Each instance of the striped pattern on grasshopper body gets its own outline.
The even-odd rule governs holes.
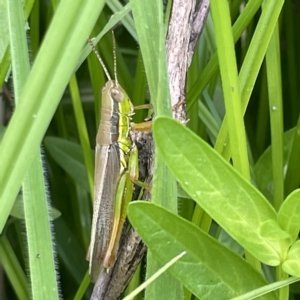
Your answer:
[[[101,120],[96,139],[95,191],[94,207],[91,240],[89,257],[90,263],[89,267],[90,271],[91,280],[95,282],[103,269],[109,269],[115,261],[121,232],[126,215],[127,204],[131,200],[133,189],[133,183],[131,179],[136,180],[138,173],[136,169],[132,172],[129,168],[129,162],[131,155],[137,159],[137,150],[129,135],[130,125],[130,116],[134,113],[134,108],[128,96],[121,86],[116,82],[110,79],[102,90]]]

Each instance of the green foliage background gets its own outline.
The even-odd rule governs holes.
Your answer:
[[[107,25],[107,32],[120,20],[115,29],[117,45],[118,79],[136,105],[146,102],[151,98],[157,117],[171,114],[166,73],[164,44],[167,27],[163,12],[169,12],[171,1],[164,8],[160,1],[130,1],[133,17],[125,1],[60,1],[25,1],[22,5],[19,0],[8,1],[2,0],[0,4],[0,81],[4,83],[12,61],[12,73],[4,87],[14,91],[16,110],[10,101],[12,93],[5,93],[6,112],[13,112],[13,117],[4,119],[1,129],[1,136],[6,132],[0,147],[0,258],[5,275],[0,288],[9,299],[52,299],[89,298],[91,293],[85,256],[89,244],[93,196],[94,148],[101,101],[100,91],[106,80],[97,59],[85,47],[87,36],[97,36]],[[252,210],[263,218],[266,210],[270,219],[277,223],[277,211],[281,208],[278,220],[280,228],[256,221],[262,243],[273,234],[273,240],[285,240],[283,229],[297,239],[299,225],[297,220],[299,199],[297,191],[290,195],[299,185],[299,84],[299,40],[297,34],[299,26],[299,5],[296,1],[248,0],[214,1],[188,73],[187,96],[188,128],[210,144],[227,160],[231,157],[235,168],[243,180],[250,181],[262,194],[258,197],[269,200],[274,209],[266,203],[263,209],[255,200]],[[203,299],[228,299],[273,281],[285,279],[289,276],[278,267],[263,266],[265,280],[254,271],[260,268],[259,260],[272,265],[270,255],[265,251],[266,258],[257,257],[252,245],[247,245],[247,233],[238,244],[212,221],[212,217],[228,231],[232,228],[239,229],[221,209],[206,208],[196,196],[191,198],[193,190],[186,190],[190,196],[179,188],[178,213],[199,228],[155,207],[144,203],[130,206],[132,222],[138,228],[146,228],[143,220],[152,226],[149,230],[141,229],[141,235],[151,250],[148,260],[148,272],[157,269],[156,257],[160,263],[165,263],[177,254],[176,250],[188,249],[187,266],[170,269],[177,281],[171,276],[167,276],[147,288],[146,299],[168,299],[173,292],[172,299],[191,299],[193,293]],[[170,161],[162,156],[157,158],[152,201],[176,213],[177,200],[173,177],[164,165],[165,161],[181,184],[180,177],[172,167],[173,157]],[[112,41],[109,32],[100,39],[98,48],[111,75],[113,72]],[[202,166],[203,171],[196,168],[196,161],[203,148],[194,153],[195,167],[192,176],[203,181],[226,171],[228,166],[224,165],[210,175],[210,169]],[[278,293],[268,294],[267,299],[297,299],[298,284],[294,284],[291,289],[284,288]],[[171,142],[186,146],[188,132],[177,130]],[[216,280],[223,289],[197,287],[202,281],[202,276],[208,280],[204,285]],[[241,215],[252,220],[251,205],[236,203],[241,206]],[[285,264],[289,274],[299,276],[298,262]],[[128,290],[140,285],[145,271],[141,268]],[[164,154],[161,141],[166,140],[162,133],[155,133],[159,148],[158,155]],[[46,198],[51,199],[53,225],[49,225]],[[215,256],[224,257],[221,268],[211,268]],[[181,231],[194,233],[195,240],[182,241]],[[213,252],[208,250],[201,256],[197,250],[210,244],[217,249]],[[135,122],[142,121],[147,114],[139,110],[134,117]],[[240,263],[240,255],[245,254],[240,244],[246,249],[246,259],[252,266]],[[215,244],[204,232],[209,233],[230,249]],[[165,241],[175,241],[173,251],[163,247]],[[246,269],[249,277],[237,284],[238,279]],[[225,281],[227,276],[237,283],[235,288]],[[168,222],[162,232],[159,216]],[[218,191],[222,190],[225,179],[219,181]],[[16,197],[23,181],[23,195]],[[235,195],[236,191],[228,182],[228,190]],[[281,206],[283,201],[290,194],[288,205]],[[150,237],[156,232],[162,233],[156,240]],[[178,224],[178,232],[172,232],[173,224]],[[296,241],[291,256],[298,250]],[[177,287],[163,291],[162,287]],[[143,216],[140,224],[135,222]],[[183,162],[182,169],[188,166]]]

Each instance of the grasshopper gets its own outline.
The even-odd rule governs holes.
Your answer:
[[[92,282],[95,282],[104,268],[108,270],[115,263],[120,236],[126,216],[127,205],[131,201],[133,190],[133,182],[137,182],[138,176],[138,156],[137,149],[130,136],[131,122],[131,117],[134,113],[134,107],[125,91],[120,85],[117,78],[116,63],[115,40],[113,34],[114,62],[114,72],[115,80],[112,80],[98,52],[90,39],[89,41],[103,68],[108,80],[102,90],[102,96],[101,119],[96,138],[95,169],[95,196],[90,247],[87,256],[87,260],[89,260],[89,271]]]

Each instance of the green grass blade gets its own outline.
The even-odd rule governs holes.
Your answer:
[[[171,116],[171,106],[169,98],[169,88],[167,76],[165,40],[165,26],[163,22],[163,14],[161,2],[156,0],[149,3],[133,0],[131,2],[132,10],[139,39],[140,48],[142,52],[143,59],[148,82],[151,98],[151,103],[153,104],[156,115],[167,115]]]
[[[83,110],[79,89],[77,81],[75,74],[71,79],[69,85],[71,93],[71,97],[72,99],[76,122],[79,135],[80,142],[84,159],[89,186],[89,191],[91,195],[91,199],[94,199],[94,161],[91,154],[91,148],[88,136],[87,128]]]
[[[83,299],[83,298],[88,287],[90,283],[90,278],[88,272],[86,272],[84,279],[83,279],[81,284],[78,290],[77,291],[77,292],[73,299],[75,300],[79,300]]]
[[[291,277],[288,279],[277,282],[272,283],[263,287],[257,289],[243,295],[230,299],[231,300],[248,300],[255,299],[264,295],[271,292],[291,284],[299,281],[300,279],[300,278]]]
[[[145,74],[141,51],[139,51],[138,56],[137,63],[135,80],[134,85],[133,95],[131,99],[134,104],[135,105],[139,105],[144,104],[144,100],[146,95],[146,90],[147,86],[146,79],[146,74]],[[134,117],[134,121],[136,122],[140,121],[141,123],[147,117],[146,110],[136,110],[135,113]]]
[[[127,17],[131,9],[130,4],[130,3],[123,7],[119,4],[116,3],[112,4],[113,9],[119,9],[109,20],[101,31],[93,41],[95,46],[99,41],[100,41],[105,34],[112,30],[115,25],[119,22],[123,20]],[[86,44],[81,53],[79,61],[77,67],[78,68],[92,51],[90,44]]]
[[[219,49],[218,56],[225,104],[227,117],[227,124],[229,132],[230,142],[230,149],[234,167],[248,180],[250,180],[250,171],[249,167],[244,123],[241,105],[241,98],[239,86],[236,60],[235,56],[234,43],[232,32],[230,14],[228,2],[225,0],[211,2],[211,9],[215,28],[217,48]]]
[[[284,168],[283,133],[283,114],[282,91],[281,64],[280,53],[279,30],[278,21],[277,23],[266,54],[266,61],[267,79],[268,87],[269,105],[271,129],[272,150],[273,180],[274,193],[273,204],[277,212],[284,200]],[[276,279],[278,280],[288,279],[289,275],[283,271],[281,265],[276,270],[277,274]],[[279,290],[279,299],[285,299],[289,297],[289,285]]]
[[[189,99],[188,106],[188,111],[190,108],[207,85],[212,78],[216,73],[218,69],[218,65],[217,52],[212,57],[199,77],[189,92],[188,91],[187,99]],[[240,15],[235,23],[232,28],[235,43],[239,39],[242,33],[246,28],[252,20],[254,16],[260,7],[263,0],[250,0],[247,4],[245,8]]]
[[[102,8],[104,1],[75,1],[67,0],[60,3],[28,78],[21,97],[20,104],[16,109],[14,114],[8,127],[0,148],[0,157],[2,164],[0,172],[0,201],[2,209],[0,216],[0,233],[6,221],[23,179],[37,152],[39,145],[53,115],[63,92],[75,68],[83,46]]]
[[[272,156],[272,146],[269,146],[260,157],[256,163],[254,167],[254,175],[256,183],[258,188],[271,203],[273,199],[273,174],[272,167],[273,169]],[[284,166],[288,165],[289,156],[290,156],[294,138],[297,133],[294,127],[293,129],[289,130],[285,132],[283,137],[284,153],[283,151],[284,159]]]
[[[171,107],[166,62],[165,35],[166,37],[165,27],[163,20],[163,9],[161,1],[157,0],[153,1],[145,1],[131,0],[131,5],[143,59],[153,107],[156,116],[163,115],[167,115],[171,116]],[[167,208],[173,212],[177,212],[177,205],[176,184],[171,174],[165,165],[160,155],[155,150],[155,171],[153,180],[152,197],[153,202]],[[146,292],[146,299],[166,298],[175,299],[182,299],[182,292],[180,284],[173,278],[165,273],[149,287]],[[161,266],[154,258],[149,251],[147,259],[147,276],[148,278],[160,268]]]
[[[19,105],[20,96],[29,73],[30,69],[29,59],[28,52],[27,44],[25,32],[25,24],[22,16],[23,12],[21,4],[17,1],[13,0],[14,1],[8,1],[7,4],[8,19],[10,44],[12,60],[12,64],[14,85],[14,92],[16,100],[16,105]]]
[[[239,82],[242,98],[242,111],[245,113],[251,93],[266,52],[275,27],[277,23],[281,10],[283,4],[282,0],[274,2],[269,0],[265,2],[265,7],[261,15],[251,42],[250,46],[248,50],[239,75]],[[227,138],[228,136],[227,117],[225,116],[216,142],[215,149],[223,155],[228,160],[230,156],[230,142]]]
[[[8,24],[7,5],[7,1],[1,1],[0,4],[0,34],[1,38],[0,49],[0,84],[2,85],[4,81],[6,78],[7,74],[10,64],[10,54],[8,44],[9,46],[9,36],[8,38],[9,33]]]
[[[95,114],[96,124],[99,124],[100,122],[101,103],[100,99],[101,93],[100,94],[101,88],[105,85],[106,79],[105,81],[105,76],[103,71],[101,67],[99,70],[98,60],[96,56],[93,53],[87,57],[88,67],[92,86],[93,90],[94,98],[95,105],[94,103],[95,110]]]
[[[27,237],[31,289],[32,299],[41,299],[45,298],[58,299],[58,287],[56,279],[56,275],[49,215],[47,204],[47,196],[43,174],[42,163],[39,152],[31,166],[24,180],[23,189],[24,212]],[[26,37],[24,30],[23,10],[20,2],[16,0],[8,2],[8,10],[11,46],[14,85],[16,100],[16,104],[19,104],[20,95],[29,73],[29,61]]]
[[[285,195],[289,195],[294,189],[298,187],[300,176],[298,169],[298,167],[300,164],[300,134],[299,136],[300,128],[300,118],[299,116],[298,120],[294,134],[290,157],[289,157],[287,165],[287,169],[285,179]]]
[[[299,116],[299,100],[298,102],[299,94],[298,83],[299,71],[297,59],[298,58],[297,43],[297,39],[295,38],[297,35],[298,22],[298,18],[295,19],[290,16],[294,14],[294,8],[293,3],[289,1],[285,1],[282,16],[284,17],[285,29],[281,34],[285,39],[286,47],[287,51],[284,66],[282,66],[282,71],[285,71],[285,79],[288,84],[287,94],[286,95],[290,100],[290,106],[288,110],[289,112],[289,118],[285,121],[289,122],[289,126],[294,125],[293,123]],[[282,24],[282,21],[279,22]]]
[[[131,35],[136,41],[138,41],[137,34],[135,29],[135,25],[133,19],[131,15],[127,13],[128,14],[124,15],[120,20],[124,26]],[[126,9],[128,12],[132,9],[131,8],[130,2],[126,5],[123,7],[118,0],[111,0],[106,2],[107,4],[114,13],[118,13]],[[114,14],[110,20],[114,17]],[[108,22],[107,26],[109,24]]]
[[[269,105],[271,129],[272,150],[273,170],[273,179],[274,195],[273,204],[276,210],[278,211],[284,199],[284,186],[283,153],[283,105],[282,103],[281,68],[279,34],[279,28],[277,23],[266,54],[266,61],[267,77],[268,87]]]
[[[178,255],[172,259],[167,263],[160,269],[148,279],[135,290],[123,299],[123,300],[127,300],[134,299],[133,297],[134,297],[137,295],[144,289],[149,285],[161,275],[169,268],[178,260],[183,256],[187,253],[186,252],[182,252],[182,253]]]
[[[33,299],[43,299],[47,298],[52,299],[59,299],[58,284],[56,276],[53,245],[51,231],[49,212],[47,200],[47,194],[45,190],[45,182],[43,176],[44,171],[42,166],[42,162],[39,154],[34,160],[29,172],[24,181],[23,196],[27,238],[28,240],[29,263],[32,295]]]
[[[28,284],[26,276],[16,256],[15,255],[14,250],[5,236],[0,236],[0,260],[4,270],[14,289],[19,299],[30,299],[29,294]]]

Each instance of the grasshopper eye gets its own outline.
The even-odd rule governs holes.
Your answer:
[[[120,101],[124,100],[124,94],[120,89],[116,88],[111,88],[111,97],[112,97],[114,101],[118,102],[122,102]]]

